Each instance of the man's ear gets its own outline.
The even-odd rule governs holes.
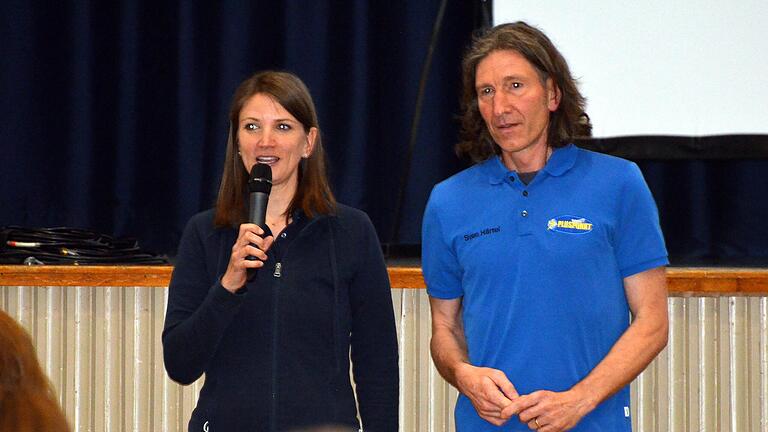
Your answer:
[[[561,99],[562,94],[558,86],[554,82],[551,78],[547,78],[547,94],[548,98],[547,102],[547,106],[550,112],[556,111],[559,106]]]

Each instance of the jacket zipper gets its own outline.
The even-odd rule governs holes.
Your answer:
[[[291,247],[294,242],[300,238],[303,233],[307,232],[308,228],[315,224],[319,220],[323,219],[325,217],[317,217],[312,220],[299,232],[297,236],[285,250],[282,255],[286,256]],[[282,278],[282,262],[281,258],[275,255],[275,260],[277,261],[273,270],[273,277],[278,278]]]
[[[275,281],[273,299],[273,337],[272,344],[273,348],[272,357],[272,399],[270,421],[270,431],[277,431],[277,381],[278,347],[279,293],[278,285],[279,281]],[[282,275],[282,259],[276,254],[274,255],[276,262],[273,274],[273,278],[280,279]],[[300,238],[301,234],[306,232],[308,228],[322,218],[315,218],[306,225],[283,253],[282,256],[285,257],[292,244]]]
[[[277,431],[277,373],[278,351],[278,319],[279,315],[278,311],[279,307],[279,289],[278,285],[279,281],[275,281],[273,288],[273,323],[272,354],[272,399],[270,421],[270,431]],[[277,255],[275,258],[278,259]]]

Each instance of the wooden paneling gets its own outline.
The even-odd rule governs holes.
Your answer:
[[[173,268],[168,266],[17,266],[1,265],[0,270],[0,286],[104,286],[167,287]],[[712,295],[768,295],[768,269],[712,268],[671,268],[666,269],[670,294],[683,296]],[[393,265],[388,269],[392,286],[405,289],[425,289],[425,284],[420,267],[405,267]]]

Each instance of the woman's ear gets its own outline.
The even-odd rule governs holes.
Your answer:
[[[318,131],[317,127],[311,127],[307,135],[307,142],[305,146],[304,152],[302,155],[303,158],[308,158],[312,153],[314,149],[317,137]]]

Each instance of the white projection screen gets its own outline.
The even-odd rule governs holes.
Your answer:
[[[736,0],[728,2],[710,0],[648,1],[510,1],[498,0],[494,2],[493,13],[495,24],[523,20],[542,29],[562,52],[588,101],[587,111],[594,125],[594,137],[652,135],[695,136],[747,134],[768,134],[768,0]]]

